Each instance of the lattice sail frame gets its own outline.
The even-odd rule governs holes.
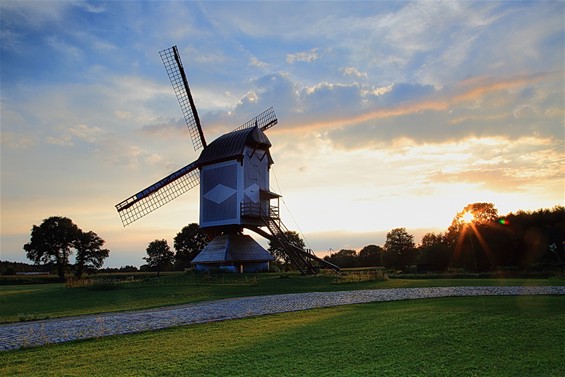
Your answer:
[[[184,69],[178,52],[177,45],[159,52],[180,106],[195,150],[206,147],[206,143],[194,101],[192,97]]]
[[[274,109],[271,105],[271,107],[261,113],[235,129],[231,132],[233,132],[252,127],[257,126],[263,131],[264,131],[272,127],[278,123],[278,120],[274,111]]]
[[[124,227],[130,224],[183,194],[196,186],[200,183],[200,173],[195,162],[193,162],[157,182],[136,194],[116,205],[116,208],[119,214]]]

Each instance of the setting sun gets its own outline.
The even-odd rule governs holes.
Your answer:
[[[470,223],[474,221],[475,217],[471,212],[465,212],[462,216],[462,221],[465,223]]]

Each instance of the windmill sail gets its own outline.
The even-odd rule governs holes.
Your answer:
[[[124,227],[128,225],[160,207],[172,200],[178,197],[199,184],[199,172],[195,161],[162,179],[150,186],[116,205],[117,210],[123,223]]]
[[[159,52],[176,95],[179,103],[192,140],[193,146],[195,151],[199,149],[207,147],[197,111],[190,90],[184,69],[178,52],[177,45]]]
[[[232,131],[232,132],[256,126],[263,131],[264,131],[272,127],[278,123],[278,120],[274,111],[274,109],[271,105],[271,107],[261,113],[240,126]]]

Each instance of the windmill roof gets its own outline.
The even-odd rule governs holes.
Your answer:
[[[236,159],[243,157],[245,146],[247,146],[268,151],[272,145],[266,135],[256,126],[253,127],[231,132],[223,135],[217,138],[204,149],[196,162],[199,166],[208,165],[214,163]],[[269,153],[269,163],[272,164],[272,160]]]
[[[206,264],[244,262],[265,262],[275,260],[270,254],[249,235],[237,234],[225,234],[215,237],[192,261],[193,264]]]

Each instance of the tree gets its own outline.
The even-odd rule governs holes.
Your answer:
[[[496,263],[492,249],[485,240],[484,234],[491,231],[488,228],[496,224],[498,217],[498,212],[493,203],[485,203],[479,202],[469,204],[456,214],[447,232],[448,241],[453,249],[452,265],[455,267],[462,267],[468,270],[477,271],[492,269]]]
[[[506,265],[513,264],[529,270],[540,270],[550,268],[565,268],[565,206],[556,206],[551,209],[541,209],[531,212],[520,211],[515,214],[509,214],[503,218],[500,224],[510,232],[512,236],[512,247],[511,251],[512,261],[505,260]]]
[[[182,228],[182,229],[174,239],[174,248],[176,252],[175,257],[175,268],[181,270],[190,267],[190,263],[196,256],[208,243],[208,237],[200,229],[199,225],[195,223],[192,223]]]
[[[81,231],[70,219],[65,217],[53,216],[44,220],[40,226],[33,225],[30,242],[25,244],[23,247],[26,252],[28,258],[36,264],[44,263],[45,264],[56,264],[58,275],[61,280],[65,280],[65,271],[69,262],[69,257],[72,253],[72,248]]]
[[[174,261],[174,255],[169,246],[166,240],[162,239],[163,240],[155,240],[150,242],[146,250],[148,256],[143,258],[147,263],[148,267],[156,270],[159,277],[160,271],[172,265]]]
[[[102,267],[105,258],[109,256],[109,249],[101,249],[105,242],[105,241],[92,231],[86,232],[81,231],[74,243],[74,246],[77,252],[76,257],[76,269],[75,273],[76,277],[81,278],[84,271],[87,270],[94,270]]]
[[[441,272],[446,270],[451,259],[452,249],[445,234],[426,233],[423,237],[419,250],[419,269],[427,271]]]
[[[342,249],[334,254],[324,257],[324,261],[325,260],[338,266],[342,268],[351,268],[356,266],[356,261],[357,255],[355,250],[347,249]]]
[[[461,231],[465,226],[471,223],[478,225],[483,225],[495,222],[498,217],[498,211],[492,203],[479,203],[471,203],[464,207],[462,211],[458,212],[452,221],[452,223],[448,230],[449,237],[453,240]]]
[[[360,267],[367,267],[382,266],[382,258],[383,248],[379,246],[375,245],[367,245],[361,249],[358,255],[357,260],[357,265]]]
[[[414,236],[408,233],[405,228],[395,228],[388,233],[384,248],[383,261],[387,268],[403,269],[408,266],[412,265],[415,261],[416,254],[415,249]]]
[[[282,262],[287,266],[291,264],[292,260],[290,259],[282,245],[276,240],[270,240],[269,243],[269,251],[277,261]],[[284,234],[289,242],[290,243],[302,249],[306,248],[303,240],[297,232],[293,231],[288,231],[284,233]]]

